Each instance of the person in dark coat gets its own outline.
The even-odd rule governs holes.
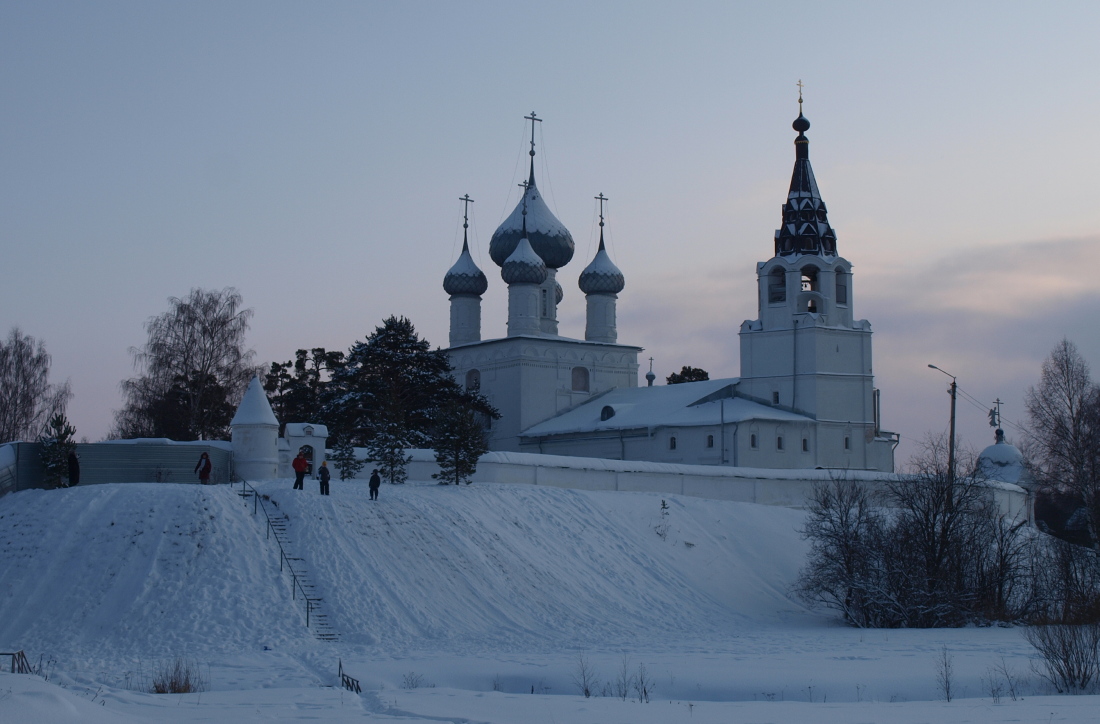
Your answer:
[[[304,478],[308,468],[308,462],[305,457],[303,452],[300,451],[292,462],[292,467],[295,473],[295,482],[293,488],[294,490],[304,490]]]
[[[74,450],[71,450],[68,455],[68,486],[73,487],[79,483],[80,471],[78,456]]]
[[[203,452],[200,457],[194,471],[198,473],[199,480],[201,484],[209,484],[210,477],[212,470],[212,463],[207,452]]]
[[[370,500],[377,500],[380,486],[380,477],[377,469],[374,469],[369,480]]]
[[[329,490],[330,472],[327,466],[327,461],[323,461],[319,470],[320,494],[325,496],[329,495]]]

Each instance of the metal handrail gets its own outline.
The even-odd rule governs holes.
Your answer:
[[[358,680],[346,674],[342,667],[342,660],[339,660],[339,669],[338,671],[342,686],[346,689],[355,693],[361,694],[361,688]]]
[[[20,650],[16,652],[0,652],[0,656],[7,656],[11,657],[10,673],[30,674],[34,672],[27,659],[24,651]]]
[[[307,629],[310,625],[312,610],[320,598],[309,596],[302,585],[299,577],[291,564],[292,560],[304,560],[299,557],[288,557],[276,533],[275,538],[280,554],[280,571],[284,570],[284,562],[292,577],[292,600],[296,600],[296,591],[301,591],[305,603],[306,623]],[[269,540],[275,531],[270,515],[267,511],[259,493],[252,485],[242,480],[242,496],[252,495],[254,499],[254,515],[263,510],[267,522],[266,535]]]

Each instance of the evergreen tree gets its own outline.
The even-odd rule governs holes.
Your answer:
[[[280,436],[284,432],[286,422],[310,422],[323,420],[322,403],[328,384],[328,377],[343,365],[344,353],[336,351],[330,352],[321,347],[308,350],[300,349],[296,351],[294,360],[283,363],[272,363],[269,372],[265,375],[264,386],[275,414],[280,423]]]
[[[403,482],[408,459],[406,449],[430,447],[442,411],[458,400],[477,412],[497,417],[496,412],[480,394],[464,392],[451,375],[451,368],[445,352],[439,349],[432,350],[428,342],[418,337],[412,324],[407,318],[390,316],[365,341],[357,343],[351,348],[343,365],[334,370],[324,395],[323,418],[336,439],[367,448],[372,460],[376,461],[391,483]]]
[[[472,405],[457,399],[441,411],[433,439],[436,461],[441,471],[431,476],[442,484],[451,484],[470,483],[479,458],[488,451],[485,422],[486,416],[475,411]]]
[[[45,471],[44,482],[47,488],[68,486],[68,457],[70,452],[75,452],[76,446],[74,438],[76,430],[68,421],[64,413],[59,412],[50,418],[39,440],[42,445],[41,458]]]
[[[696,368],[688,366],[683,366],[680,372],[670,374],[666,379],[667,384],[675,384],[709,380],[709,373],[701,368]]]
[[[356,456],[355,449],[348,441],[344,440],[336,443],[332,450],[332,454],[329,459],[331,459],[339,474],[340,480],[347,480],[355,477],[365,464],[365,460],[359,460]]]

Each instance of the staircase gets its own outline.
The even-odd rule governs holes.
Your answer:
[[[304,606],[307,626],[317,639],[327,641],[339,641],[339,635],[332,627],[327,615],[321,608],[322,598],[317,593],[316,586],[310,577],[303,558],[290,555],[293,551],[293,543],[289,536],[290,521],[288,517],[278,509],[277,503],[266,496],[262,496],[257,490],[246,482],[242,482],[242,486],[238,494],[247,505],[250,498],[253,503],[253,514],[257,515],[262,512],[266,519],[266,530],[268,538],[274,537],[280,552],[280,570],[290,573],[292,600],[302,600]]]

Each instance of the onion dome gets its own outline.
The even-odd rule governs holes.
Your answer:
[[[993,480],[1026,486],[1031,483],[1031,479],[1027,472],[1022,453],[1014,446],[1006,442],[1005,435],[1002,429],[996,429],[995,434],[995,443],[985,448],[978,457],[978,464],[979,472],[987,478]]]
[[[515,249],[502,264],[501,276],[507,284],[531,284],[540,285],[545,281],[548,275],[546,265],[540,256],[535,252],[526,235],[523,235],[519,240]]]
[[[445,276],[443,286],[445,291],[452,296],[481,296],[487,290],[488,284],[486,276],[475,263],[469,251],[465,228],[469,225],[464,221],[464,239],[462,251],[458,259]]]
[[[564,295],[564,291],[561,285],[555,279],[555,292],[556,304],[560,304],[563,299]]]
[[[823,256],[833,256],[837,254],[835,233],[827,220],[827,209],[822,199],[813,173],[808,154],[808,139],[805,135],[811,124],[802,114],[800,97],[800,114],[791,126],[799,134],[795,140],[796,159],[787,201],[783,207],[783,224],[775,233],[775,255],[780,256],[799,254],[811,254]]]
[[[573,257],[575,246],[570,233],[553,214],[543,200],[536,186],[534,175],[534,123],[537,119],[533,114],[528,118],[532,120],[531,158],[529,178],[525,185],[524,196],[513,211],[497,229],[490,239],[489,253],[494,263],[501,267],[514,251],[523,235],[527,237],[532,247],[548,268],[557,269],[567,264]],[[526,232],[522,231],[523,213],[526,213]]]
[[[612,262],[607,254],[601,228],[601,236],[598,251],[593,259],[580,275],[578,283],[581,290],[584,294],[616,294],[622,291],[625,286],[625,279],[623,274]]]

